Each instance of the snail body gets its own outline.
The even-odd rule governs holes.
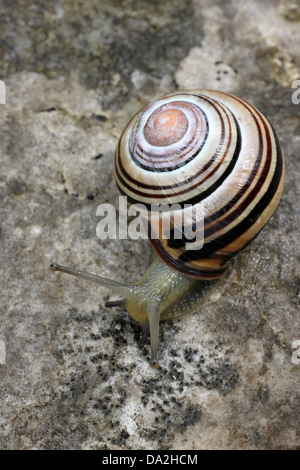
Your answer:
[[[146,227],[155,254],[153,262],[140,281],[133,285],[127,285],[57,265],[52,265],[52,269],[69,273],[106,286],[123,297],[123,301],[107,303],[124,306],[132,317],[143,325],[150,324],[151,366],[157,366],[159,321],[173,318],[195,308],[213,281],[220,278],[229,269],[231,259],[251,242],[265,225],[278,206],[284,185],[284,162],[278,138],[270,123],[257,109],[243,100],[227,93],[207,90],[192,90],[174,93],[154,101],[141,110],[129,123],[122,134],[116,149],[114,171],[116,182],[122,194],[126,195],[129,202],[143,205],[148,212]],[[187,248],[186,234],[197,234],[197,230],[202,230],[203,244]],[[176,207],[171,216],[168,210],[152,215],[155,206],[171,208]],[[167,216],[172,228],[166,237],[164,233],[164,220]],[[178,215],[181,222],[180,232],[185,235],[178,240]],[[186,205],[193,208],[186,218]],[[202,218],[204,222],[199,229],[196,221]]]

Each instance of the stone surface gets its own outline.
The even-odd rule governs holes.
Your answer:
[[[293,363],[293,341],[300,340],[299,315],[299,182],[300,106],[291,102],[292,82],[300,77],[299,27],[300,7],[297,1],[163,1],[135,2],[128,0],[34,2],[3,0],[1,4],[0,77],[6,84],[6,105],[0,105],[1,277],[2,282],[0,340],[5,343],[6,364],[0,364],[0,449],[299,449],[299,390],[300,364]],[[99,241],[96,237],[96,207],[105,201],[118,206],[118,192],[113,179],[113,153],[120,132],[133,114],[148,101],[171,90],[190,88],[216,88],[234,93],[250,101],[269,117],[277,131],[286,157],[286,188],[278,210],[264,231],[236,260],[234,269],[218,289],[210,294],[198,313],[161,326],[160,350],[161,368],[153,371],[148,365],[149,347],[140,345],[138,329],[121,308],[105,309],[104,302],[114,298],[108,291],[47,270],[51,260],[74,266],[115,279],[133,281],[139,278],[150,260],[150,248],[146,241]]]

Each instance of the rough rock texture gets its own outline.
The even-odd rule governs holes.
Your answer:
[[[0,78],[6,82],[6,105],[0,105],[1,279],[1,304],[0,339],[6,348],[6,364],[0,364],[0,449],[294,449],[299,447],[299,390],[300,364],[292,363],[293,341],[300,339],[299,316],[299,182],[300,104],[292,104],[292,82],[300,76],[300,1],[227,1],[189,0],[163,1],[103,0],[36,2],[3,0],[0,9]],[[98,241],[96,237],[96,207],[105,201],[118,206],[118,192],[113,179],[113,153],[119,134],[131,116],[148,101],[172,90],[204,87],[230,91],[250,101],[269,117],[277,131],[286,157],[286,187],[279,209],[264,231],[236,260],[235,268],[218,289],[209,295],[198,313],[162,326],[160,342],[161,368],[153,371],[148,365],[149,347],[139,345],[139,331],[121,308],[105,309],[104,302],[114,298],[107,290],[48,270],[51,260],[74,266],[112,278],[133,281],[139,278],[150,260],[150,249],[147,241],[115,240]]]

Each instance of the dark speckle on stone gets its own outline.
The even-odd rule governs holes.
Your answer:
[[[237,368],[232,364],[225,362],[221,361],[216,361],[213,366],[205,366],[199,362],[199,376],[203,385],[210,390],[213,389],[217,389],[221,393],[225,395],[237,386],[239,382],[239,376]]]
[[[190,347],[187,347],[184,351],[184,355],[185,359],[187,362],[191,362],[192,361],[195,354],[196,354],[197,350],[194,349]]]
[[[48,107],[50,108],[40,109],[39,113],[40,112],[51,112],[56,111],[56,108],[54,107]]]
[[[182,421],[179,425],[181,429],[184,429],[190,426],[192,426],[196,424],[201,418],[202,412],[200,407],[198,406],[193,405],[189,405],[184,409],[184,413],[182,415]]]
[[[23,181],[18,179],[14,179],[10,180],[8,185],[9,189],[10,192],[15,195],[21,195],[27,192],[28,190],[27,184]]]
[[[269,401],[270,397],[270,391],[268,387],[268,386],[264,385],[266,386],[261,385],[258,390],[257,393],[257,399],[262,403],[266,403]]]
[[[109,119],[104,115],[93,115],[92,117],[97,120],[101,122],[105,122]]]

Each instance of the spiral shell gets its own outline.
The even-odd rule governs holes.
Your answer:
[[[283,190],[284,180],[284,162],[278,139],[270,123],[257,109],[245,101],[228,93],[206,90],[194,90],[174,93],[154,101],[141,110],[130,122],[120,138],[115,155],[115,176],[119,189],[133,203],[143,203],[149,210],[152,204],[179,204],[184,212],[184,204],[192,204],[196,211],[204,206],[204,244],[202,248],[186,251],[184,241],[175,239],[171,234],[169,238],[149,239],[156,252],[166,263],[184,274],[201,279],[214,279],[219,277],[227,270],[230,259],[246,246],[262,229],[277,207]],[[151,226],[149,218],[149,234]]]

